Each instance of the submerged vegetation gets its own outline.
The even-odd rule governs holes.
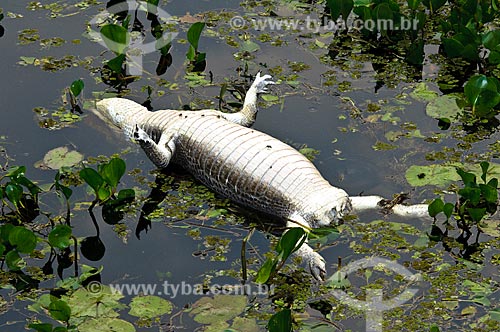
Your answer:
[[[242,209],[217,196],[176,168],[162,172],[131,168],[126,154],[95,158],[86,157],[71,144],[52,149],[34,167],[16,166],[7,151],[23,153],[23,147],[10,145],[8,137],[0,136],[0,259],[0,310],[6,314],[22,311],[21,328],[42,332],[85,331],[185,330],[224,331],[303,331],[364,330],[365,312],[338,299],[335,290],[343,290],[352,298],[363,302],[374,289],[383,290],[384,299],[393,298],[411,286],[420,289],[417,297],[384,313],[383,331],[443,331],[456,330],[497,331],[500,327],[499,283],[500,247],[500,223],[497,218],[500,145],[498,139],[500,100],[500,12],[497,0],[407,0],[242,1],[236,10],[207,10],[181,16],[166,15],[170,5],[158,0],[148,0],[132,10],[116,7],[127,2],[86,0],[75,3],[30,1],[22,13],[0,9],[0,39],[13,22],[23,25],[14,39],[20,54],[17,71],[41,71],[49,77],[64,75],[65,81],[51,90],[54,103],[33,108],[40,128],[72,132],[74,126],[83,126],[95,99],[113,96],[133,96],[150,109],[167,106],[180,109],[216,108],[231,112],[240,108],[252,75],[259,71],[272,74],[280,91],[262,96],[262,106],[285,114],[293,101],[307,99],[310,112],[334,113],[332,153],[318,151],[301,143],[294,144],[318,164],[330,159],[347,162],[354,175],[345,174],[346,182],[356,180],[365,169],[348,152],[364,136],[369,137],[372,151],[389,171],[399,188],[413,189],[414,198],[427,199],[432,222],[394,220],[391,216],[360,216],[338,227],[305,232],[295,228],[272,240],[271,250],[258,246],[257,233],[281,235],[281,225],[270,225],[266,217]],[[194,297],[170,298],[153,293],[121,294],[103,275],[107,270],[104,232],[111,230],[126,243],[134,227],[137,238],[153,227],[170,229],[197,244],[192,256],[214,262],[214,268],[189,277],[195,281]],[[313,247],[327,255],[332,276],[325,284],[317,284],[291,255],[306,238]],[[348,275],[340,270],[350,262],[372,256],[390,259],[421,276],[418,282],[405,279],[386,266],[364,267]],[[76,34],[54,36],[24,16],[64,22],[75,19]],[[217,286],[217,281],[252,287],[243,293]],[[382,25],[350,27],[352,20],[386,22]],[[167,271],[155,274],[160,281],[177,280]],[[48,174],[42,181],[28,176],[39,169]],[[123,274],[135,276],[156,271],[134,271],[130,265]],[[258,285],[266,291],[256,293],[250,290]],[[364,161],[377,169],[378,161]],[[137,46],[153,44],[151,51]]]

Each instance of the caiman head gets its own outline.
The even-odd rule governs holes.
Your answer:
[[[340,224],[343,222],[343,218],[352,211],[352,205],[348,195],[344,190],[338,188],[332,187],[332,189],[326,196],[325,191],[311,197],[312,201],[309,207],[311,209],[309,212],[310,217],[309,222],[313,228],[316,227],[335,226]]]
[[[108,98],[97,102],[94,112],[96,115],[108,124],[121,129],[127,136],[131,137],[134,128],[134,124],[139,121],[143,114],[148,112],[147,108],[131,100],[119,98]]]

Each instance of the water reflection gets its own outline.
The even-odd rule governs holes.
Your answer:
[[[454,257],[460,258],[479,264],[483,264],[483,258],[482,249],[480,245],[479,239],[481,232],[479,229],[476,233],[469,231],[463,231],[456,237],[449,234],[449,229],[445,227],[444,231],[436,225],[433,225],[430,234],[428,234],[430,240],[441,243],[444,249]],[[472,243],[469,242],[473,239]]]
[[[114,17],[123,27],[128,28],[132,19],[130,38],[130,42],[128,48],[135,46],[140,49],[147,35],[145,26],[139,16],[139,7],[135,8],[132,15],[130,14],[127,1],[123,0],[112,0],[107,2],[106,9],[115,8],[121,8],[125,9],[114,13]],[[127,75],[127,63],[125,54],[117,54],[117,56],[106,63],[101,70],[101,77],[104,83],[120,91],[127,88],[128,84],[132,83],[138,78],[137,76]],[[150,27],[149,32],[155,39],[160,46],[164,38],[164,34],[168,32],[161,23],[157,12],[158,8],[155,6],[147,6],[146,11],[146,20],[150,21]],[[157,49],[160,55],[156,69],[156,74],[160,76],[166,73],[167,69],[171,66],[173,59],[170,52],[171,46],[171,42]]]

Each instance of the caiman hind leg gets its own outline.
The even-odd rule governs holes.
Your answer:
[[[320,281],[324,281],[326,274],[326,263],[323,257],[318,253],[313,250],[307,243],[307,238],[306,240],[299,249],[294,252],[294,256],[298,256],[302,259],[309,269],[314,278]],[[286,228],[300,227],[304,229],[308,234],[309,230],[304,227],[299,223],[292,221],[287,221]]]
[[[428,213],[428,204],[403,205],[398,199],[389,200],[379,196],[350,196],[350,198],[354,212],[357,213],[369,210],[379,210],[388,213],[392,213],[398,216],[433,220]]]
[[[148,157],[157,167],[162,168],[166,168],[168,165],[175,151],[175,134],[162,133],[157,144],[143,129],[136,125],[133,133],[133,138],[137,141]]]

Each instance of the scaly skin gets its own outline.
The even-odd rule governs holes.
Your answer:
[[[267,85],[274,84],[268,75],[260,76],[260,72],[246,95],[244,105],[240,112],[229,114],[213,110],[189,111],[163,110],[152,112],[130,100],[115,98],[106,99],[97,103],[97,108],[101,116],[105,118],[124,131],[129,138],[137,141],[155,165],[161,168],[165,167],[172,161],[182,166],[194,175],[197,179],[216,192],[241,204],[273,215],[286,221],[288,227],[302,227],[306,229],[330,225],[338,225],[344,216],[351,211],[353,202],[362,210],[368,208],[377,208],[379,196],[355,197],[351,200],[345,191],[332,185],[325,180],[311,162],[290,146],[264,133],[248,128],[256,120],[257,108],[257,94],[267,91]],[[321,280],[326,276],[325,260],[305,243],[296,253],[306,262],[314,277]],[[392,209],[398,213],[407,214],[408,210],[399,204]],[[414,208],[410,212],[410,216],[415,211],[423,212],[423,206]]]

